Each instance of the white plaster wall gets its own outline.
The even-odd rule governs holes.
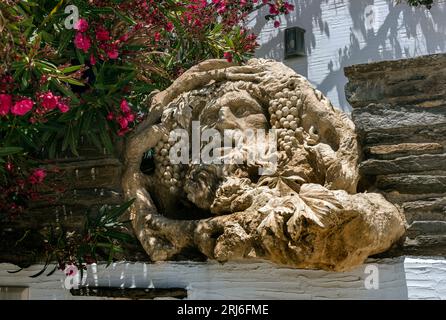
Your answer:
[[[424,259],[402,258],[379,260],[369,260],[367,264],[348,272],[339,273],[310,270],[302,270],[280,267],[264,262],[248,262],[220,264],[216,263],[198,263],[186,262],[149,264],[139,263],[118,263],[106,268],[102,265],[95,266],[87,271],[87,284],[93,286],[134,287],[147,288],[152,286],[162,288],[177,287],[188,288],[188,299],[409,299],[446,299],[446,260],[440,258]],[[13,286],[28,287],[29,299],[82,299],[78,297],[72,297],[68,290],[63,289],[64,275],[59,271],[49,277],[44,275],[37,278],[28,277],[40,270],[41,266],[34,266],[15,274],[9,274],[6,270],[16,270],[15,266],[7,264],[0,264],[0,286]],[[367,289],[364,282],[369,274],[365,272],[365,267],[372,264],[377,265],[379,273],[379,289]]]
[[[318,89],[328,96],[335,106],[339,107],[345,111],[350,111],[350,107],[345,97],[344,86],[347,81],[343,72],[343,67],[355,64],[413,57],[422,55],[446,52],[446,0],[441,0],[429,11],[424,8],[413,8],[403,4],[397,5],[395,0],[287,0],[296,6],[295,11],[285,17],[280,18],[282,23],[280,28],[274,28],[272,22],[266,23],[264,17],[266,9],[253,15],[249,25],[259,36],[260,48],[256,52],[256,57],[272,58],[283,62],[284,54],[284,28],[298,26],[305,29],[306,56],[285,60],[286,64],[309,79]]]

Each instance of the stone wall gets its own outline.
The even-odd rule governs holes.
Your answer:
[[[446,254],[446,55],[442,54],[404,60],[383,62],[352,66],[344,69],[349,82],[346,86],[346,94],[350,103],[353,107],[352,117],[356,125],[363,152],[363,158],[360,168],[363,179],[361,187],[366,190],[382,192],[388,200],[401,206],[404,210],[409,226],[406,240],[403,247],[405,254],[442,255]]]

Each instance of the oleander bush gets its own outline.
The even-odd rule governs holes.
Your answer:
[[[112,0],[29,0],[2,0],[0,4],[0,214],[18,214],[25,209],[28,201],[38,197],[38,189],[45,185],[46,171],[35,167],[41,159],[56,159],[62,155],[78,155],[80,143],[94,146],[101,151],[112,152],[116,140],[130,132],[147,114],[147,100],[151,92],[164,89],[185,70],[200,61],[210,58],[225,58],[230,61],[241,62],[251,56],[256,46],[256,36],[246,29],[245,23],[250,13],[264,6],[269,7],[269,13],[265,18],[275,20],[277,16],[289,13],[294,7],[287,2],[280,0],[183,0],[136,0],[132,1]]]

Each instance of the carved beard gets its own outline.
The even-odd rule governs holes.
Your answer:
[[[187,195],[188,200],[195,204],[198,207],[205,210],[209,210],[214,201],[216,192],[222,180],[221,176],[218,171],[219,171],[218,166],[206,165],[198,165],[191,168],[187,174],[184,189]]]

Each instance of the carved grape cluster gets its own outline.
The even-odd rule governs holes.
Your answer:
[[[300,126],[299,115],[302,113],[303,103],[300,91],[291,91],[286,88],[276,94],[274,99],[270,101],[270,105],[268,109],[270,116],[270,124],[273,129],[277,129],[278,135],[278,144],[279,150],[285,151],[289,153],[301,143],[302,129]]]
[[[181,164],[171,164],[169,157],[170,150],[175,142],[171,140],[169,142],[169,136],[166,134],[158,143],[154,148],[155,154],[155,174],[156,178],[169,188],[170,193],[177,193],[182,189],[185,172],[183,169]]]

